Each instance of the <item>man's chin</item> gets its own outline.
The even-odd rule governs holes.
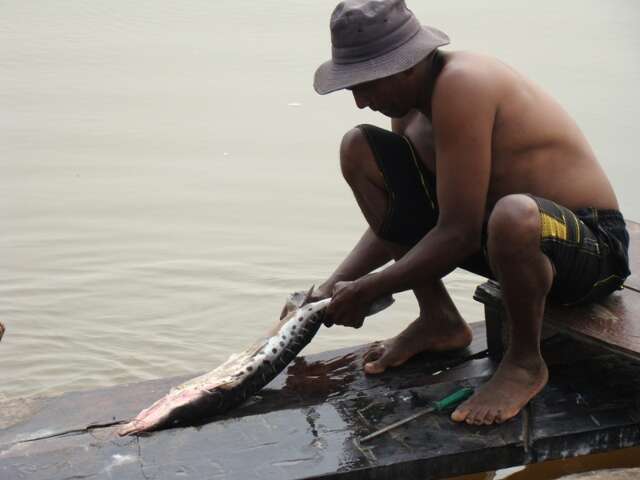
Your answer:
[[[399,118],[403,118],[409,112],[402,112],[395,110],[394,111],[388,110],[380,110],[380,113],[390,118],[399,119]]]

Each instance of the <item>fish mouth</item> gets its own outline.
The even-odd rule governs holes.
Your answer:
[[[120,436],[125,436],[141,432],[145,430],[141,422],[137,420],[132,420],[118,429],[116,433]]]

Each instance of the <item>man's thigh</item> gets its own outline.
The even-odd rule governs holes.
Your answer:
[[[438,212],[435,177],[426,169],[420,160],[411,142],[406,137],[372,125],[360,125],[359,127],[365,136],[374,155],[378,167],[383,177],[387,198],[387,210],[381,226],[376,233],[385,240],[410,248],[421,239],[437,222]]]
[[[531,196],[538,206],[540,217],[540,245],[543,252],[550,260],[554,268],[554,279],[550,293],[551,299],[563,304],[572,304],[581,303],[601,298],[620,288],[625,278],[629,275],[628,264],[628,235],[623,218],[619,211],[588,208],[572,211],[552,201],[539,197]]]

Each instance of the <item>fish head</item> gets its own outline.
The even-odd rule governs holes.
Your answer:
[[[132,420],[119,429],[118,434],[122,436],[132,434],[136,434],[170,427],[188,423],[192,416],[190,412],[195,408],[202,404],[210,394],[208,391],[197,388],[187,388],[173,391],[153,404],[148,408],[142,411]]]

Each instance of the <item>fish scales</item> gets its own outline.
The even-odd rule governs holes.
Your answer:
[[[225,412],[241,403],[264,387],[284,369],[313,338],[322,324],[325,310],[330,302],[329,298],[304,305],[304,299],[299,297],[290,299],[292,309],[267,336],[239,354],[233,355],[221,365],[210,372],[190,380],[176,387],[119,429],[119,435],[137,434],[171,427],[193,425]],[[393,298],[389,296],[374,302],[370,310],[370,315],[387,307],[393,303]]]

